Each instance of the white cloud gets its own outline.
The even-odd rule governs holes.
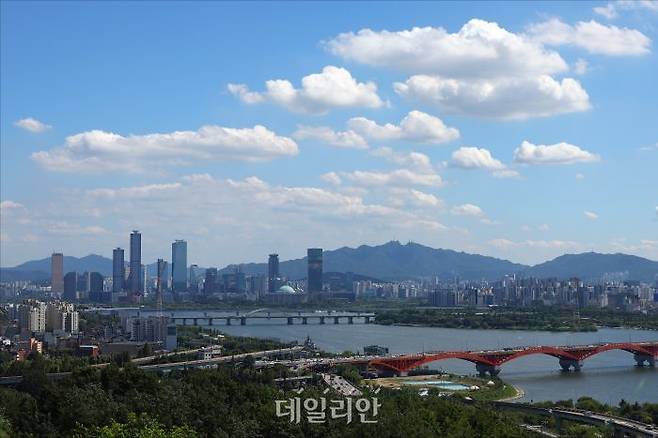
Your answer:
[[[459,138],[460,134],[456,128],[446,126],[442,120],[434,116],[418,111],[411,111],[403,118],[398,126],[388,123],[384,125],[380,125],[373,121],[363,117],[352,118],[347,122],[350,129],[357,132],[366,138],[379,141],[387,141],[402,140],[423,143],[427,143],[438,144],[451,141]]]
[[[21,209],[25,207],[21,204],[10,200],[7,200],[0,202],[0,210],[5,210],[5,211],[13,209]]]
[[[575,73],[579,75],[583,75],[588,72],[589,67],[588,63],[586,60],[579,58],[575,63],[573,68],[574,72]]]
[[[552,74],[568,70],[566,62],[556,52],[546,49],[540,44],[521,34],[515,34],[500,27],[497,23],[472,18],[456,33],[450,33],[442,28],[425,27],[395,32],[385,30],[381,31],[363,29],[355,33],[350,32],[341,34],[326,44],[330,52],[345,59],[373,66],[390,68],[415,73],[425,73],[451,77],[479,77],[484,78]]]
[[[592,11],[606,18],[611,19],[618,17],[620,10],[636,10],[658,12],[658,2],[654,0],[619,0],[621,1],[610,2],[605,6],[594,7]]]
[[[311,139],[318,140],[327,144],[343,148],[363,149],[367,149],[368,147],[367,141],[357,133],[351,130],[339,132],[340,131],[335,131],[328,127],[313,127],[300,125],[293,135],[294,138],[298,140],[304,140]]]
[[[530,248],[553,249],[557,249],[576,248],[581,247],[579,243],[573,241],[553,240],[528,240],[515,242],[511,240],[503,238],[496,238],[498,239],[493,239],[488,242],[491,246],[501,249],[520,248]]]
[[[658,150],[658,141],[656,144],[641,147],[640,150],[647,151],[649,151]]]
[[[592,220],[596,220],[599,218],[598,214],[595,213],[590,211],[584,211],[584,214],[586,218]]]
[[[563,142],[552,145],[535,145],[527,141],[524,141],[514,152],[514,161],[519,163],[528,164],[571,164],[579,162],[592,162],[597,161],[601,158],[597,155],[582,149],[580,147]]]
[[[557,46],[564,45],[570,45],[582,48],[591,53],[612,56],[635,56],[648,54],[650,50],[651,40],[638,30],[605,25],[592,20],[587,22],[579,22],[572,26],[555,18],[544,22],[531,25],[528,29],[529,34],[538,41],[544,44]]]
[[[377,85],[373,82],[358,83],[348,70],[333,66],[325,66],[321,73],[313,74],[303,77],[301,88],[295,88],[290,81],[281,79],[275,80],[267,80],[265,92],[252,92],[245,84],[231,84],[227,86],[229,92],[248,104],[256,104],[268,101],[275,103],[295,112],[318,114],[323,114],[332,109],[353,107],[366,108],[381,108],[384,104],[377,93]]]
[[[462,147],[453,152],[452,157],[452,165],[458,167],[466,169],[476,169],[499,170],[504,169],[505,165],[499,160],[494,158],[490,152],[490,151],[484,148],[470,147]]]
[[[470,147],[462,147],[453,152],[452,157],[451,166],[467,169],[483,169],[491,171],[493,176],[499,178],[516,178],[521,177],[516,170],[510,169],[499,160],[494,158],[489,150],[484,148]]]
[[[548,224],[541,224],[536,228],[540,231],[548,231],[550,228]]]
[[[535,117],[542,117],[565,113],[585,111],[590,108],[589,96],[577,80],[570,78],[556,80],[547,75],[527,77],[514,77],[474,80],[452,79],[439,76],[415,75],[403,82],[394,83],[394,89],[399,95],[412,101],[434,106],[449,113],[496,119],[519,120]]]
[[[484,217],[484,212],[479,206],[472,204],[467,203],[459,206],[454,206],[451,210],[451,214],[459,216]]]
[[[329,172],[322,175],[321,174],[321,179],[328,183],[335,185],[340,185],[342,181],[339,175],[335,172]]]
[[[118,134],[97,130],[84,132],[67,137],[63,147],[33,153],[32,158],[45,168],[56,171],[96,173],[110,171],[124,171],[135,172],[153,168],[187,165],[193,162],[235,160],[251,162],[268,161],[276,158],[296,155],[299,147],[292,139],[280,136],[264,127],[257,125],[252,128],[229,128],[213,125],[206,125],[195,131],[177,131],[173,132],[123,136]]]
[[[362,171],[344,172],[340,174],[355,184],[361,186],[387,186],[391,187],[408,186],[416,186],[439,187],[443,185],[442,177],[435,173],[419,173],[406,169],[399,169],[389,172]]]
[[[612,3],[608,3],[606,6],[602,6],[594,7],[593,10],[595,13],[605,17],[606,18],[611,19],[616,18],[618,14],[616,9]]]
[[[30,117],[15,121],[13,125],[34,133],[40,133],[47,130],[52,128],[52,126]]]
[[[581,173],[576,173],[575,178],[580,181],[584,180],[585,179],[585,175]]]
[[[404,167],[413,169],[420,172],[427,173],[433,173],[434,171],[430,158],[425,154],[413,151],[408,153],[395,152],[391,147],[381,147],[371,151],[370,155],[377,157],[383,158],[388,161]]]

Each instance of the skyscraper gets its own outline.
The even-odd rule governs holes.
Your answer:
[[[130,273],[128,283],[128,285],[131,298],[140,294],[142,290],[140,286],[143,282],[141,278],[141,233],[135,229],[130,236]]]
[[[51,291],[53,294],[57,294],[61,295],[64,291],[64,282],[63,278],[64,274],[63,261],[63,253],[53,253],[51,257]]]
[[[183,240],[177,240],[172,243],[172,288],[175,293],[178,292],[187,290],[188,286],[187,275],[187,242]]]
[[[277,290],[280,276],[279,273],[279,263],[278,254],[270,254],[268,260],[268,292],[273,293]]]
[[[95,302],[100,302],[105,301],[103,295],[103,286],[104,280],[103,275],[98,272],[90,272],[88,275],[88,294],[90,301]]]
[[[64,277],[63,282],[64,288],[63,295],[63,299],[67,301],[72,302],[77,300],[78,292],[78,276],[77,272],[68,272]]]
[[[113,260],[112,291],[115,295],[120,292],[124,289],[125,269],[124,250],[118,247],[113,250]]]
[[[322,248],[309,248],[307,251],[308,273],[307,278],[307,293],[317,293],[322,292],[323,278],[323,252]]]
[[[165,277],[166,274],[167,262],[162,259],[158,259],[157,262],[156,290],[156,301],[158,310],[162,310],[163,297],[163,293]]]
[[[203,292],[204,290],[204,295],[211,295],[215,293],[217,288],[217,277],[218,273],[216,268],[207,268],[205,274],[205,278]]]

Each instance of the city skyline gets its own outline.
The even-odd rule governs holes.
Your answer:
[[[183,238],[191,250],[185,265],[220,266],[260,260],[273,251],[285,260],[303,257],[304,248],[338,248],[398,240],[492,256],[531,265],[568,252],[621,252],[658,260],[657,138],[653,121],[658,119],[655,46],[658,12],[640,3],[603,13],[608,3],[526,3],[504,8],[496,4],[480,4],[476,14],[465,4],[351,4],[349,15],[333,4],[303,5],[290,11],[270,4],[229,5],[208,3],[192,9],[166,3],[156,10],[137,4],[44,5],[3,2],[2,7],[1,233],[0,266],[9,267],[59,251],[76,257],[126,246],[126,230],[145,229],[140,260],[154,261],[169,254],[173,241]],[[78,33],[104,26],[125,29],[111,39],[91,30],[83,41]],[[234,36],[229,43],[219,36],[229,33]]]

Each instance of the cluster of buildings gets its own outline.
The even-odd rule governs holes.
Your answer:
[[[45,302],[34,300],[26,300],[19,304],[4,304],[2,310],[9,322],[16,324],[10,329],[4,330],[4,336],[2,340],[2,347],[14,354],[17,360],[22,360],[32,352],[44,353],[44,345],[58,346],[60,342],[65,342],[76,337],[79,331],[79,314],[74,305],[61,301]]]

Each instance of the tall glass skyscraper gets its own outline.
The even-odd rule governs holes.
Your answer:
[[[268,292],[273,294],[277,290],[279,282],[280,275],[279,274],[279,263],[278,254],[270,254],[268,260]]]
[[[307,293],[315,293],[322,292],[323,278],[323,252],[322,248],[309,248],[307,251],[308,271],[307,280]]]
[[[61,295],[64,291],[64,278],[63,257],[63,253],[53,253],[51,257],[51,291],[53,294],[57,294]]]
[[[175,292],[185,291],[188,287],[187,270],[187,242],[183,240],[177,240],[172,243],[172,287]]]
[[[141,234],[138,230],[134,230],[130,236],[130,272],[128,282],[129,291],[131,296],[139,295],[142,291],[141,286],[143,282],[141,279],[142,270],[141,253]]]
[[[122,291],[125,287],[124,283],[125,279],[125,267],[124,250],[118,247],[113,250],[113,257],[112,292],[116,294]]]

